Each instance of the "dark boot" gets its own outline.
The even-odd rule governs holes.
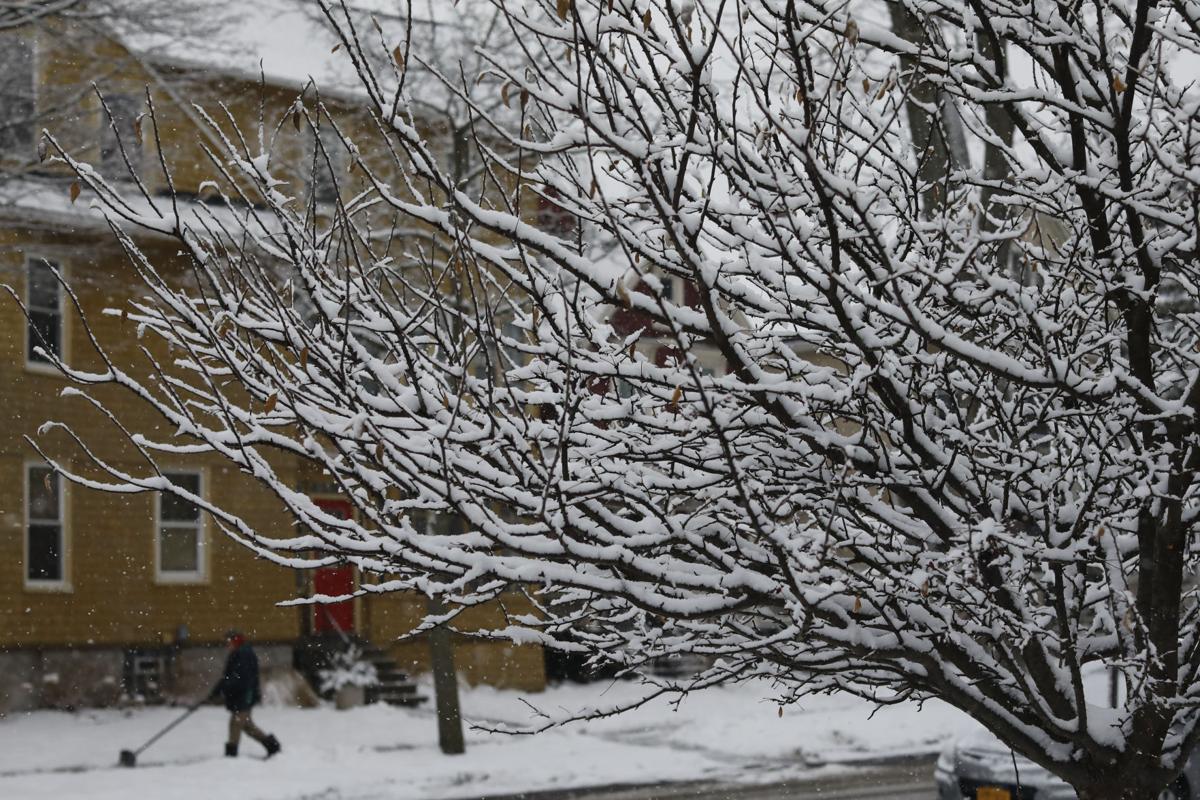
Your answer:
[[[238,754],[238,745],[226,743],[225,746],[225,756],[230,757],[236,757]]]
[[[270,758],[281,751],[281,746],[275,735],[268,735],[262,742],[267,752],[267,758]]]

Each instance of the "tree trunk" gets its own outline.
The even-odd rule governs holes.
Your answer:
[[[442,626],[430,631],[429,638],[438,722],[439,745],[444,755],[464,754],[465,748],[458,694],[458,687],[451,632]],[[445,611],[440,599],[430,598],[428,606],[430,614],[440,614]]]
[[[948,122],[941,112],[944,102],[936,86],[921,75],[917,59],[902,55],[900,62],[902,75],[907,75],[909,80],[906,111],[918,163],[918,177],[922,184],[922,213],[929,218],[944,204],[944,189],[941,184],[951,167],[953,154],[948,142],[944,125],[960,123],[957,115]],[[889,5],[893,33],[911,43],[921,45],[926,38],[921,19],[899,3]]]

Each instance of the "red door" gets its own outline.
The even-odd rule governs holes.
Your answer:
[[[313,628],[316,633],[337,632],[348,633],[354,631],[354,604],[352,600],[331,604],[320,604],[313,606],[314,621]],[[354,592],[354,569],[350,566],[335,566],[316,569],[313,578],[313,589],[315,594],[333,596],[346,595]],[[316,504],[328,513],[343,519],[351,518],[352,508],[349,501],[332,499],[330,500],[315,500]]]

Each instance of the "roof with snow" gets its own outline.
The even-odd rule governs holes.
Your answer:
[[[129,26],[117,34],[130,50],[162,64],[257,80],[262,76],[270,84],[301,87],[313,80],[324,92],[357,93],[361,91],[350,55],[339,44],[339,40],[322,6],[327,5],[336,22],[353,26],[366,47],[385,54],[403,40],[408,23],[407,16],[411,6],[414,45],[425,51],[443,52],[465,42],[471,35],[472,21],[495,7],[485,0],[347,0],[345,8],[336,0],[260,0],[250,3],[221,0],[198,0],[201,9],[211,5],[213,12],[197,35],[175,31],[146,31]]]

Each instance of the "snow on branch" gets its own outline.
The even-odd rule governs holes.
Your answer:
[[[1194,3],[1014,4],[1000,0],[881,4],[713,0],[494,0],[510,49],[477,49],[474,72],[445,68],[415,41],[393,41],[324,0],[327,18],[357,66],[364,90],[359,123],[346,122],[311,94],[253,124],[210,110],[212,178],[225,204],[151,218],[60,149],[105,209],[148,295],[122,311],[146,336],[150,372],[108,358],[98,374],[61,366],[82,390],[116,384],[154,406],[173,434],[131,434],[146,454],[209,450],[273,490],[305,533],[273,540],[209,497],[200,501],[235,537],[283,564],[337,556],[381,577],[377,588],[440,594],[452,608],[500,601],[508,619],[488,635],[579,648],[628,668],[670,654],[703,653],[714,665],[697,683],[771,676],[785,697],[840,688],[869,696],[938,696],[975,715],[1019,751],[1059,772],[1086,795],[1093,783],[1162,785],[1196,740],[1200,660],[1195,582],[1200,361],[1196,289],[1200,176],[1200,95],[1181,65],[1200,57],[1200,11]],[[278,176],[263,130],[322,127],[316,162],[339,187],[326,203]],[[324,472],[355,506],[354,520],[334,519],[292,486],[280,455]],[[1119,671],[1130,698],[1120,711],[1102,709],[1084,694],[1084,668],[1097,661]],[[404,84],[413,57],[462,115],[448,125]],[[157,263],[139,244],[138,225],[174,236],[186,263]],[[125,490],[181,491],[101,463]]]

